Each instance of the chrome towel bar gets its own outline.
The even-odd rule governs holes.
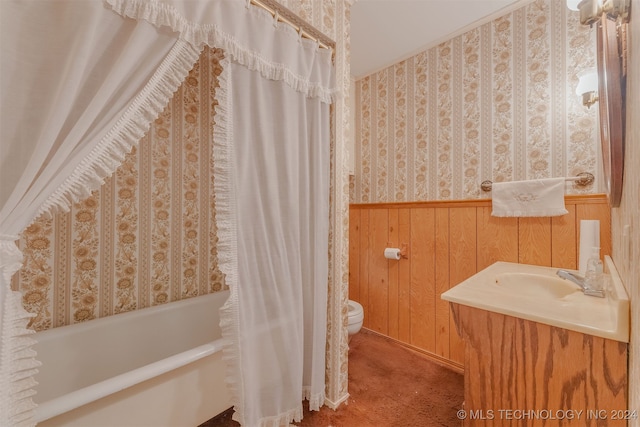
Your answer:
[[[574,181],[576,185],[581,186],[588,186],[594,182],[594,175],[588,172],[583,172],[574,177],[568,177],[564,179],[567,181]],[[481,183],[481,188],[483,191],[488,192],[492,190],[492,181],[486,180]]]

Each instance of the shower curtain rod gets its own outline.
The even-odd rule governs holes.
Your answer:
[[[321,48],[333,50],[335,46],[335,42],[327,37],[321,32],[298,17],[288,9],[278,3],[274,0],[250,0],[250,3],[267,11],[281,22],[285,23],[293,27],[301,36],[311,40],[317,42]]]

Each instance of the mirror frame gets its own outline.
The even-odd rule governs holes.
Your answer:
[[[626,52],[626,23],[611,21],[604,13],[597,27],[597,59],[599,82],[598,96],[599,106],[600,132],[605,183],[611,207],[618,207],[621,201],[624,169],[626,68],[625,56]]]

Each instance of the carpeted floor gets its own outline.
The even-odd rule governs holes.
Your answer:
[[[294,425],[302,427],[455,427],[462,425],[456,416],[457,410],[462,408],[463,394],[463,376],[446,368],[442,367],[419,354],[387,338],[363,329],[351,339],[349,354],[349,396],[348,404],[343,404],[335,411],[325,406],[319,411],[309,412],[305,406],[304,419]],[[201,425],[200,427],[236,427],[240,425],[231,420],[231,410],[224,414]]]

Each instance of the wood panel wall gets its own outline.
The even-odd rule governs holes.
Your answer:
[[[354,204],[350,206],[349,298],[361,303],[364,309],[364,327],[398,341],[458,370],[464,367],[464,343],[457,334],[448,303],[439,298],[442,293],[479,271],[498,261],[514,262],[573,269],[578,269],[580,219],[600,219],[601,256],[611,254],[610,206],[605,195],[587,195],[583,196],[566,196],[565,202],[568,214],[558,217],[524,218],[497,218],[491,216],[491,200],[370,204]],[[384,247],[400,247],[407,244],[407,258],[396,261],[384,259]]]

